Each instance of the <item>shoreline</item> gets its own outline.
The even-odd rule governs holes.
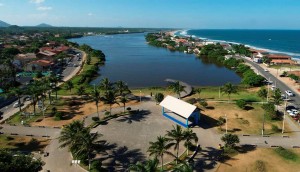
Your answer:
[[[287,52],[283,51],[270,49],[262,47],[258,47],[254,45],[247,44],[239,42],[232,41],[220,40],[212,39],[204,37],[193,35],[188,34],[188,31],[193,30],[202,30],[200,29],[187,29],[185,30],[177,30],[178,34],[175,36],[182,36],[186,37],[190,36],[205,40],[207,40],[213,42],[222,43],[237,44],[237,45],[241,44],[246,46],[247,47],[259,50],[262,50],[271,53],[278,54],[282,54],[291,56],[293,60],[295,60],[299,62],[300,64],[300,53]],[[180,34],[183,32],[185,32],[184,34]]]

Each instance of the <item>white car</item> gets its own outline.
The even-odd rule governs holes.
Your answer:
[[[22,106],[21,105],[18,101],[14,103],[13,106],[15,108]]]
[[[268,69],[264,69],[265,72],[268,72]]]
[[[271,87],[272,92],[273,91],[277,88],[273,85]]]
[[[290,90],[286,90],[285,93],[289,96],[294,96],[294,95]]]

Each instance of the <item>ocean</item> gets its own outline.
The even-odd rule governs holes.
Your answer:
[[[300,30],[213,30],[204,29],[202,30],[185,30],[177,32],[176,35],[191,36],[197,37],[210,40],[221,42],[235,43],[242,44],[249,46],[253,48],[266,50],[271,53],[277,53],[290,55],[294,58],[300,59]]]

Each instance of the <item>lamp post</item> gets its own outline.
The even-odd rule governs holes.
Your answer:
[[[268,81],[269,81],[268,83],[267,96],[267,103],[269,100],[269,87],[270,79],[270,77]]]
[[[141,93],[142,93],[140,89],[140,103],[142,101],[141,98]]]
[[[264,112],[263,117],[262,130],[262,136],[264,136],[264,128],[265,118],[265,114]]]
[[[228,130],[227,125],[227,114],[225,114],[225,121],[226,119],[225,123],[226,121],[226,127],[225,125],[226,129],[226,135]]]
[[[219,87],[219,98],[220,100],[221,88],[221,87]]]

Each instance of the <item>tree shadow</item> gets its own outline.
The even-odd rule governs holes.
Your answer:
[[[218,162],[218,159],[221,153],[221,150],[213,148],[214,147],[206,147],[206,148],[202,150],[200,154],[194,158],[194,166],[196,171],[199,172],[205,172],[203,171],[214,169]]]
[[[251,106],[245,106],[244,109],[245,110],[247,111],[255,109]]]
[[[129,149],[125,146],[119,146],[119,147],[115,144],[113,144],[112,147],[117,146],[106,153],[105,156],[102,156],[99,158],[102,162],[104,167],[105,166],[108,170],[109,171],[122,171],[126,172],[130,165],[130,164],[134,164],[139,161],[145,161],[146,157],[145,156],[140,150],[141,149],[133,149],[131,150]],[[108,146],[110,146],[109,143]]]
[[[245,144],[243,145],[239,145],[241,146],[236,147],[236,150],[240,153],[245,153],[256,150],[256,146],[255,145],[251,145]]]
[[[204,109],[212,110],[216,109],[212,106],[208,106]]]
[[[211,116],[204,115],[206,114],[201,114],[200,121],[200,122],[199,126],[203,128],[203,129],[207,129],[212,128],[218,126],[218,120],[215,119],[210,117]]]
[[[118,118],[117,121],[122,122],[126,122],[130,124],[133,122],[139,122],[144,120],[151,112],[148,110],[135,110],[137,111],[130,112],[134,114],[132,114],[124,116]]]

